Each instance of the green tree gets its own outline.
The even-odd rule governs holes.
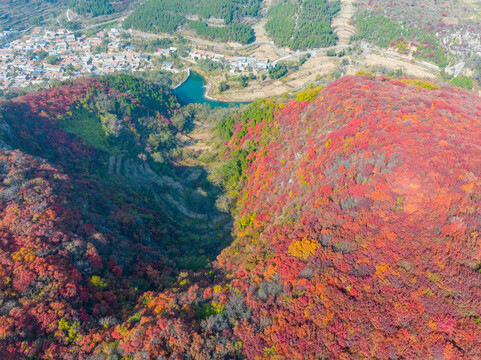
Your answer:
[[[219,92],[223,92],[229,89],[229,86],[227,82],[226,81],[222,81],[219,85]]]
[[[46,59],[45,58],[47,64],[52,65],[56,65],[58,61],[58,59],[56,55],[49,55],[51,56],[47,56]]]
[[[111,4],[109,0],[72,0],[70,5],[76,13],[83,15],[90,14],[95,17],[96,16],[111,14],[115,12],[114,8]]]
[[[331,23],[334,16],[340,9],[340,2],[336,0],[331,2],[324,0],[281,0],[278,4],[271,8],[269,14],[269,18],[265,26],[266,31],[273,39],[276,44],[280,46],[287,46],[295,50],[311,48],[324,47],[335,45],[338,36],[332,30]]]
[[[287,65],[283,62],[279,62],[274,66],[269,68],[268,72],[271,79],[278,79],[284,76],[288,73],[288,69]]]
[[[454,77],[451,81],[451,83],[457,86],[461,87],[465,89],[471,90],[473,87],[473,79],[469,77],[465,76],[456,76],[458,77]]]

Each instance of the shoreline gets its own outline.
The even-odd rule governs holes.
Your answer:
[[[211,91],[212,85],[210,82],[206,82],[206,84],[202,86],[205,90],[203,96],[206,100],[208,100],[213,101],[221,103],[231,103],[242,104],[254,102],[260,98],[253,100],[229,100],[219,99],[211,96],[209,93]],[[205,80],[203,76],[202,78]]]
[[[186,70],[187,74],[185,78],[178,84],[171,89],[174,90],[175,90],[182,86],[186,81],[190,78],[191,72],[190,68],[187,68]]]
[[[226,94],[229,99],[221,98],[217,98],[210,94],[213,85],[209,82],[208,82],[203,86],[205,90],[203,97],[208,100],[213,101],[225,103],[249,103],[254,102],[260,99],[267,97],[275,96],[274,94],[272,95],[266,95],[250,97],[251,98],[247,97],[243,99],[239,100],[239,97],[234,94]]]
[[[182,83],[177,85],[176,87],[171,89],[175,90],[181,87],[189,79],[193,72],[201,77],[203,83],[202,87],[204,90],[202,97],[206,100],[212,101],[215,102],[228,104],[231,103],[239,104],[248,103],[255,101],[256,100],[232,100],[218,99],[214,97],[210,94],[210,92],[212,88],[212,84],[206,76],[201,73],[202,72],[192,70],[192,72],[189,68],[189,75]]]

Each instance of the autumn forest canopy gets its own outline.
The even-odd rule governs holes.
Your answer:
[[[326,88],[317,87],[300,92],[292,98],[264,99],[239,108],[217,109],[182,103],[167,87],[124,74],[80,80],[0,103],[0,359],[454,359],[481,358],[481,259],[479,210],[481,206],[481,99],[472,93],[448,84],[405,78],[394,79],[364,75],[342,77]],[[183,144],[200,124],[213,134],[210,145],[193,158],[188,158]],[[214,6],[202,17],[221,16],[237,27],[236,18],[254,10],[256,2],[246,1],[233,10]],[[170,16],[199,10],[164,1]],[[311,2],[331,12],[334,3]],[[279,12],[287,12],[288,3],[279,2]]]

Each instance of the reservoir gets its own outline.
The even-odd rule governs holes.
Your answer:
[[[238,106],[242,104],[246,104],[248,103],[236,102],[222,102],[210,100],[205,98],[204,93],[205,95],[205,82],[203,78],[198,74],[192,71],[190,76],[186,82],[173,91],[185,104],[193,103],[208,104],[213,108],[217,107],[221,107]]]

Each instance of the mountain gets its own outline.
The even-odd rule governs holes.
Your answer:
[[[203,287],[192,280],[186,284],[184,293],[166,292],[156,296],[150,295],[146,305],[138,307],[143,317],[137,325],[127,324],[118,328],[121,348],[131,356],[208,359],[223,358],[276,359],[473,359],[479,357],[480,325],[479,285],[480,281],[479,215],[480,139],[481,103],[478,97],[453,87],[415,80],[363,76],[342,78],[324,90],[314,89],[287,103],[262,102],[252,105],[246,114],[224,120],[222,134],[233,134],[227,144],[231,160],[240,152],[248,164],[237,163],[244,171],[238,187],[239,197],[235,227],[236,240],[218,256],[216,267],[221,273],[213,286]]]
[[[481,101],[469,92],[428,82],[365,77],[344,77],[327,88],[312,102],[301,101],[278,105],[272,121],[247,121],[243,127],[237,127],[228,145],[234,149],[245,149],[254,144],[261,144],[247,157],[252,161],[245,174],[247,179],[240,197],[236,242],[219,256],[219,264],[233,279],[229,281],[230,294],[240,293],[253,316],[233,327],[248,358],[267,356],[293,359],[340,358],[416,359],[425,358],[473,359],[479,357],[479,315],[480,251],[478,237],[479,179],[479,129],[481,118]]]
[[[126,77],[89,80],[22,97],[2,104],[0,281],[0,354],[2,358],[109,359],[470,359],[480,358],[481,274],[481,249],[478,242],[481,175],[481,102],[478,96],[454,86],[412,79],[393,79],[366,75],[343,77],[325,89],[312,88],[289,100],[262,100],[222,117],[216,129],[221,142],[217,164],[211,175],[224,184],[223,198],[233,202],[233,241],[209,242],[220,254],[210,266],[185,270],[175,257],[179,253],[194,259],[189,247],[203,246],[193,235],[203,224],[193,224],[195,217],[172,211],[176,193],[188,187],[184,176],[174,176],[183,170],[166,161],[159,168],[148,150],[148,130],[165,123],[164,131],[181,131],[173,125],[176,114],[183,109],[167,90]],[[213,223],[210,238],[226,237],[228,232],[214,232],[222,216],[211,210],[199,223]],[[139,175],[148,164],[150,179],[169,177],[158,187],[148,180],[135,181],[134,167]],[[118,175],[108,164],[120,158],[123,169]],[[151,122],[142,121],[145,111],[152,111]],[[88,134],[87,129],[104,129],[103,133]],[[139,142],[133,148],[129,140],[132,135]],[[160,147],[158,152],[167,157],[167,149]],[[118,121],[106,121],[109,112]],[[153,197],[165,190],[170,196]]]

